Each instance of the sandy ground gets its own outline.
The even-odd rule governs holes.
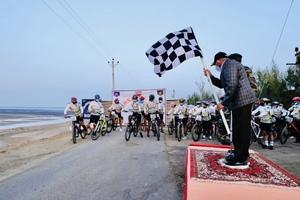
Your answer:
[[[19,173],[34,166],[51,157],[60,153],[67,149],[72,147],[73,145],[71,141],[71,133],[69,129],[69,124],[63,123],[64,124],[47,125],[31,127],[10,129],[0,131],[0,181]],[[79,143],[83,141],[79,139]]]

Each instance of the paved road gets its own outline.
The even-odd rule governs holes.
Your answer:
[[[163,139],[159,142],[152,138],[132,138],[129,142],[125,142],[124,137],[124,133],[114,132],[105,137],[101,137],[96,141],[89,140],[77,145],[73,148],[56,157],[49,159],[42,164],[0,183],[0,200],[45,200],[49,199],[61,200],[77,199],[92,200],[129,200],[133,199],[140,200],[152,200],[156,199],[173,200],[179,199],[179,195],[177,189],[174,176],[172,175],[165,146]]]

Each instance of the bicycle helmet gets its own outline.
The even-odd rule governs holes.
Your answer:
[[[159,97],[159,101],[163,101],[163,98],[161,97]]]
[[[279,102],[277,101],[275,101],[271,104],[275,105],[279,105]]]
[[[71,102],[73,103],[77,103],[77,98],[75,97],[71,97]]]
[[[185,101],[185,99],[181,98],[179,99],[179,103],[184,103]]]
[[[155,98],[156,97],[152,94],[150,94],[149,97],[149,101],[153,101]]]
[[[196,105],[201,105],[201,103],[202,102],[198,101],[197,100]]]
[[[296,102],[300,102],[300,97],[294,97],[292,100]]]
[[[138,100],[138,96],[137,95],[133,95],[132,98],[132,100]]]
[[[144,100],[145,99],[144,96],[140,96],[140,100]]]
[[[98,94],[95,95],[95,100],[100,100],[100,95]]]
[[[116,98],[114,101],[115,104],[118,104],[119,103],[119,99]]]

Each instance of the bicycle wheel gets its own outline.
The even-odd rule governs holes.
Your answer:
[[[77,127],[76,126],[74,122],[72,124],[72,140],[74,145],[76,142],[76,136],[78,133]]]
[[[179,142],[180,142],[182,138],[182,127],[183,129],[182,124],[180,124],[179,127],[178,134],[178,139],[177,137],[178,141]]]
[[[111,119],[110,118],[107,122],[107,126],[106,133],[110,133],[112,130],[112,125],[113,127],[112,123],[113,124]]]
[[[132,130],[133,129],[129,126],[128,125],[125,131],[125,140],[128,141],[129,141],[131,136]]]
[[[169,124],[168,127],[168,131],[169,135],[172,135],[173,133],[173,126]]]
[[[132,133],[133,131],[133,136],[136,137],[137,137],[138,133],[138,128],[135,123],[133,126],[133,129]]]
[[[280,136],[280,142],[281,144],[285,144],[286,143],[288,138],[289,138],[290,134],[288,129],[287,126],[285,127],[284,128]]]
[[[201,130],[199,126],[197,125],[196,125],[193,132],[192,133],[192,137],[193,141],[197,142],[198,141],[200,140],[201,132]]]
[[[100,123],[98,122],[95,128],[92,132],[91,135],[91,139],[93,140],[97,140],[100,135],[99,131],[100,133]]]
[[[87,132],[82,130],[79,131],[81,132],[79,132],[82,139],[86,139],[85,138],[87,134]]]
[[[160,133],[158,125],[158,123],[156,123],[155,126],[156,131],[156,135],[158,142],[160,139]]]
[[[107,128],[107,121],[101,120],[100,119],[99,124],[100,124],[99,129],[100,134],[98,135],[102,134],[100,135],[105,136]]]

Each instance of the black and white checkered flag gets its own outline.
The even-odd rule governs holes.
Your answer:
[[[150,61],[150,62],[154,64],[154,71],[157,75],[161,76],[165,71],[173,69],[186,60],[190,58],[198,56],[202,57],[202,52],[198,44],[193,31],[191,27],[186,28],[177,32],[170,33],[165,37],[160,40],[153,45],[151,47],[146,53],[146,55]]]

